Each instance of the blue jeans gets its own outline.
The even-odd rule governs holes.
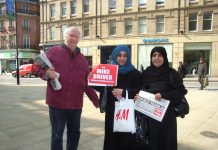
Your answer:
[[[67,150],[77,150],[78,145],[80,136],[80,121],[82,110],[83,109],[59,109],[51,107],[49,107],[49,113],[51,126],[52,130],[51,145],[51,150],[63,150],[63,137],[65,126],[66,124],[67,130]]]

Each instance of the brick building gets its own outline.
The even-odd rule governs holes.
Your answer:
[[[208,66],[208,73],[213,76],[218,76],[218,65],[216,62],[218,58],[218,0],[155,0],[151,1],[145,0],[72,0],[68,1],[60,0],[40,0],[40,25],[41,39],[40,43],[44,48],[48,45],[54,45],[63,42],[63,32],[66,27],[71,26],[76,26],[81,30],[82,36],[79,45],[81,48],[83,53],[88,59],[91,66],[101,63],[105,63],[109,62],[109,57],[114,47],[120,44],[127,44],[131,49],[133,64],[139,69],[142,64],[146,68],[150,63],[150,52],[153,47],[159,45],[166,47],[170,64],[172,66],[176,69],[178,67],[179,61],[183,61],[187,66],[189,74],[191,75],[199,62],[200,57],[204,57],[206,59]]]
[[[1,0],[0,3],[0,66],[4,66],[7,70],[9,72],[16,69],[16,58],[17,50],[19,53],[19,65],[31,63],[33,63],[33,59],[38,53],[39,55],[40,32],[40,22],[39,24],[40,18],[40,8],[39,1],[37,0],[16,0],[16,3],[14,5],[14,9],[16,6],[15,13],[16,11],[15,18],[15,19],[8,18],[6,11],[6,2],[5,0]]]

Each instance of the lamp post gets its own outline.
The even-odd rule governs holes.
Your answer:
[[[16,75],[17,81],[17,85],[21,84],[20,83],[19,70],[19,58],[18,43],[18,26],[17,19],[18,21],[16,9],[17,4],[16,6],[16,0],[15,1],[15,11],[16,15],[15,13],[16,19],[16,67],[17,77]]]

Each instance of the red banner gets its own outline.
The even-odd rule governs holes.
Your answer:
[[[97,66],[92,70],[88,79],[88,85],[97,86],[116,86],[117,84],[118,65],[104,64],[100,64]]]

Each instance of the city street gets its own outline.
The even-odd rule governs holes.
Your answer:
[[[45,94],[46,82],[45,82],[38,78],[20,78],[20,85],[17,86],[16,79],[9,74],[0,76],[0,150],[48,150],[50,146],[50,128],[47,104],[45,106]],[[217,110],[218,102],[218,78],[211,78],[209,85],[203,90],[199,90],[199,83],[197,82],[197,78],[186,78],[184,81],[185,85],[188,90],[186,97],[189,102],[190,108],[190,114],[185,117],[184,119],[178,118],[178,134],[179,150],[217,150],[218,140],[218,108]],[[79,146],[79,150],[102,150],[104,136],[104,114],[100,114],[99,109],[95,108],[85,95],[85,97],[81,123],[81,137]],[[66,135],[64,138],[64,144],[66,144]]]

